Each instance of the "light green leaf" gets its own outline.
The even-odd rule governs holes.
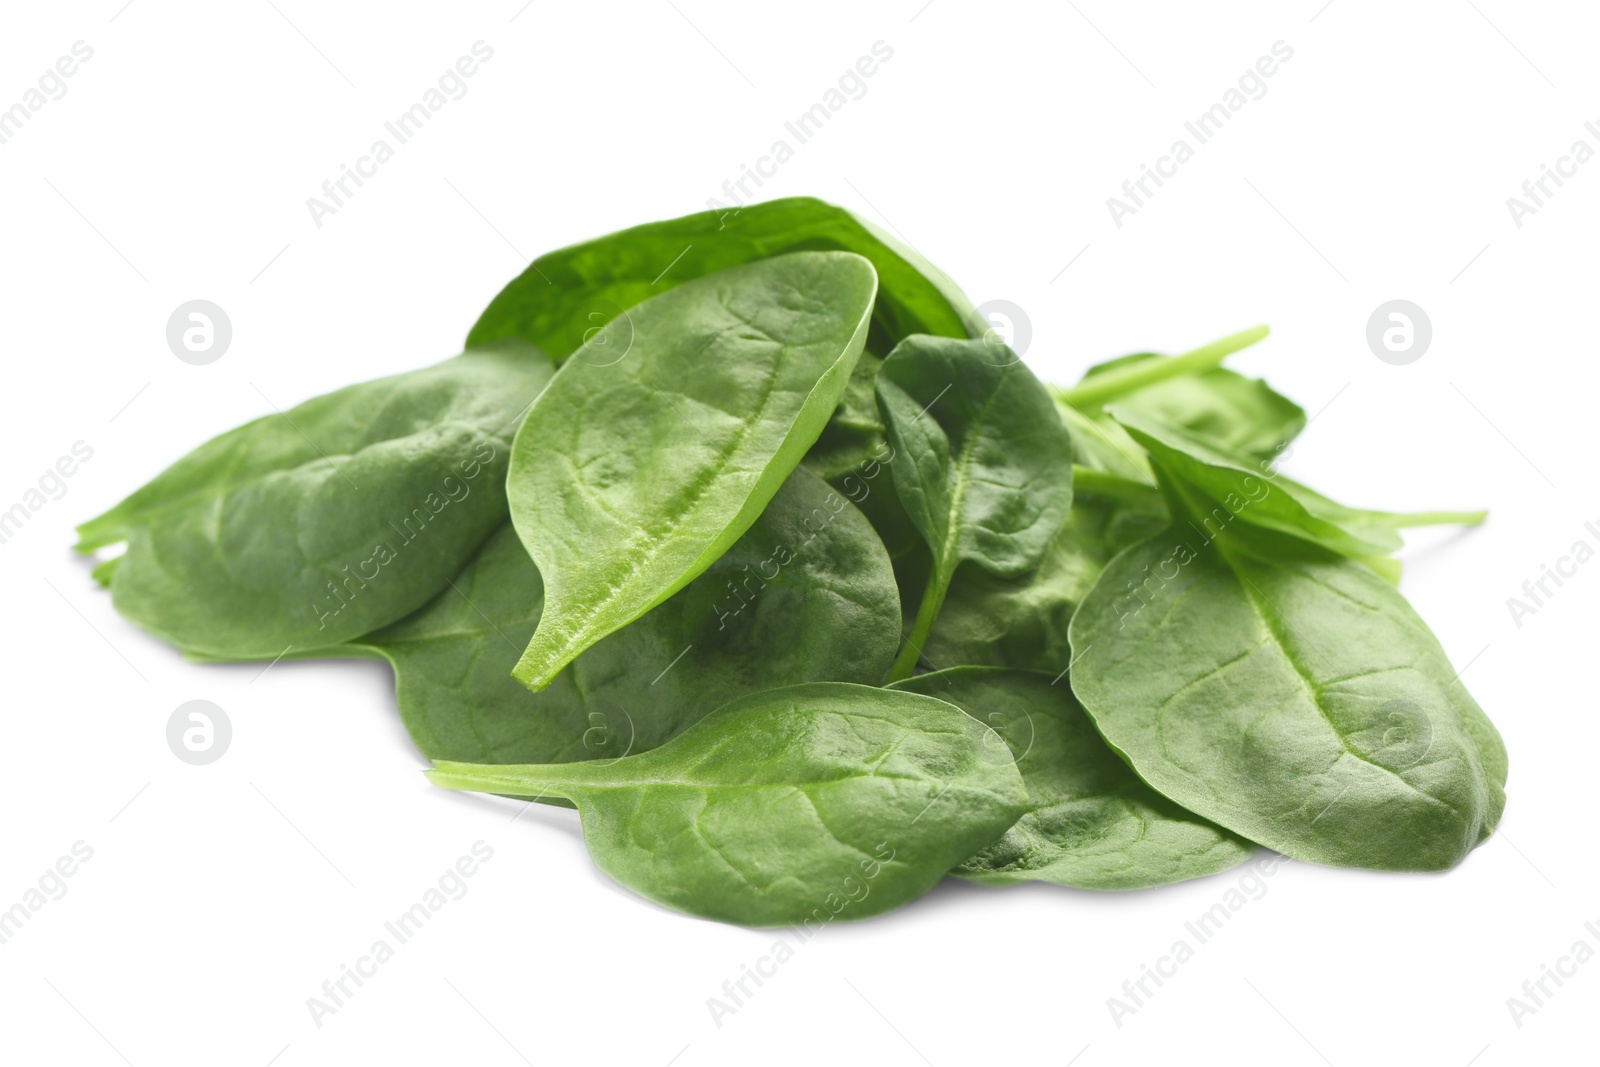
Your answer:
[[[1304,410],[1259,379],[1250,378],[1219,366],[1188,375],[1165,379],[1117,398],[1118,409],[1147,415],[1167,425],[1175,426],[1229,453],[1260,461],[1273,460],[1303,429],[1307,421]],[[1146,353],[1122,357],[1093,366],[1085,375],[1084,383],[1115,371],[1167,361],[1174,357]]]
[[[1219,366],[1226,357],[1267,337],[1267,327],[1256,327],[1226,337],[1180,356],[1169,357],[1146,353],[1122,357],[1096,365],[1073,387],[1050,386],[1060,415],[1070,431],[1080,465],[1132,487],[1155,485],[1155,476],[1142,449],[1115,420],[1105,414],[1104,405],[1114,402],[1131,412],[1151,414],[1224,447],[1238,447],[1248,453],[1263,449],[1270,458],[1304,427],[1304,412],[1260,381],[1244,378]]]
[[[876,285],[872,265],[850,252],[801,252],[736,267],[690,282],[644,302],[627,313],[627,348],[609,326],[570,358],[535,405],[515,440],[508,484],[512,521],[545,582],[544,615],[514,674],[524,685],[540,690],[583,649],[632,621],[694,579],[748,529],[820,432],[834,409],[862,348]]]

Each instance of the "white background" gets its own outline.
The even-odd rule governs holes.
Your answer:
[[[1,792],[0,909],[14,903],[80,839],[94,855],[0,952],[0,1058],[90,1064],[573,1063],[1056,1063],[1509,1064],[1592,1061],[1600,962],[1585,966],[1518,1028],[1505,1003],[1600,921],[1591,814],[1597,727],[1594,641],[1600,562],[1588,565],[1519,628],[1506,603],[1600,520],[1594,474],[1596,162],[1517,228],[1505,202],[1600,119],[1595,13],[1584,5],[1348,0],[1239,4],[732,2],[361,4],[97,0],[9,6],[0,40],[0,107],[10,106],[79,39],[95,54],[0,152],[0,311],[6,375],[0,509],[11,506],[80,439],[94,455],[0,552],[7,729]],[[776,938],[665,912],[611,885],[589,865],[573,815],[432,790],[396,719],[388,668],[369,663],[192,666],[118,618],[69,549],[71,530],[212,433],[326,390],[452,355],[482,305],[535,254],[615,228],[700,209],[881,39],[894,55],[759,194],[823,196],[903,235],[980,300],[1013,300],[1033,322],[1027,360],[1042,376],[1069,382],[1089,362],[1136,349],[1178,352],[1264,320],[1274,336],[1235,361],[1317,412],[1290,471],[1349,503],[1404,510],[1490,507],[1487,526],[1412,538],[1404,586],[1506,738],[1512,766],[1503,830],[1447,876],[1398,876],[1288,864],[1138,1012],[1115,1025],[1106,1003],[1239,881],[1240,872],[1131,896],[947,884],[903,911],[818,935],[719,1028],[705,1004]],[[495,853],[453,903],[319,1029],[305,1004],[481,838]],[[305,204],[481,38],[495,55],[431,123],[320,229]],[[1281,39],[1294,57],[1145,207],[1115,227],[1105,203]],[[167,751],[164,725],[177,704],[200,697],[226,708],[235,737],[219,763],[192,768]],[[220,303],[234,323],[233,347],[209,367],[180,363],[163,337],[171,310],[195,297]],[[1380,363],[1363,340],[1371,310],[1398,296],[1432,316],[1433,347],[1409,367]]]

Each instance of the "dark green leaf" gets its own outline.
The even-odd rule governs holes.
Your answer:
[[[676,285],[745,263],[797,251],[850,251],[870,260],[880,280],[873,319],[871,350],[883,355],[908,334],[921,333],[959,337],[983,332],[971,305],[949,279],[912,252],[843,209],[812,198],[796,196],[735,209],[711,210],[628,229],[542,255],[495,297],[468,335],[471,346],[506,338],[532,342],[562,361],[627,309]],[[869,379],[863,412],[875,422]]]
[[[908,676],[943,602],[957,565],[966,560],[999,577],[1018,577],[1039,564],[1071,506],[1071,443],[1046,389],[1009,350],[977,341],[916,337],[902,343],[887,360],[878,377],[878,398],[895,452],[892,468],[898,498],[932,551],[932,567],[913,630],[890,676]]]
[[[926,892],[956,865],[996,840],[1023,812],[1027,795],[1017,768],[987,728],[949,703],[925,696],[839,683],[814,683],[755,693],[724,705],[660,748],[621,759],[537,766],[439,763],[429,777],[444,787],[521,795],[553,793],[578,806],[591,856],[603,872],[642,895],[680,911],[745,925],[770,926],[861,918],[887,911]]]
[[[81,552],[126,540],[129,549],[108,572],[115,605],[124,616],[188,651],[218,658],[271,658],[287,650],[335,644],[395,621],[431,600],[502,520],[506,509],[504,481],[511,441],[522,415],[553,372],[549,359],[526,347],[468,353],[431,367],[341,389],[239,427],[195,449],[108,512],[79,527]]]
[[[1050,543],[1042,560],[1034,569],[1016,577],[999,577],[970,562],[958,566],[942,607],[923,648],[923,659],[933,668],[959,664],[1025,668],[1044,671],[1053,676],[1065,670],[1071,658],[1067,631],[1071,616],[1113,555],[1129,542],[1117,540],[1124,512],[1105,501],[1077,496],[1065,522]]]
[[[982,883],[1005,884],[1034,880],[1085,889],[1124,890],[1149,887],[1213,874],[1245,862],[1256,846],[1179,807],[1150,788],[1106,745],[1062,678],[1053,685],[1048,675],[1028,671],[960,666],[895,683],[893,688],[927,694],[951,702],[993,729],[1015,755],[1029,794],[1028,812],[1000,839],[957,868],[955,873]]]
[[[1445,512],[1399,514],[1347,507],[1279,473],[1271,463],[1239,458],[1224,452],[1187,433],[1144,416],[1114,408],[1113,412],[1166,475],[1169,490],[1185,497],[1185,508],[1207,537],[1237,520],[1305,539],[1363,562],[1393,583],[1398,583],[1398,564],[1384,557],[1401,546],[1400,529],[1421,525],[1458,524],[1474,525],[1484,520],[1486,512],[1457,513]]]
[[[394,664],[401,717],[418,748],[429,758],[485,763],[551,763],[619,756],[656,747],[716,706],[748,692],[804,681],[877,682],[893,659],[898,643],[898,600],[887,556],[860,512],[803,468],[794,472],[753,526],[699,578],[632,624],[589,647],[543,692],[530,692],[509,675],[539,618],[543,596],[539,575],[507,522],[440,597],[416,615],[360,640]]]
[[[1107,740],[1147,782],[1179,804],[1235,832],[1299,860],[1397,870],[1436,870],[1451,867],[1493,830],[1504,804],[1505,750],[1494,728],[1461,684],[1439,643],[1397,592],[1366,568],[1311,544],[1240,525],[1207,543],[1186,523],[1120,555],[1108,567],[1072,621],[1073,688]]]

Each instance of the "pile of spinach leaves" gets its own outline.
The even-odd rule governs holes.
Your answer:
[[[400,716],[440,785],[577,807],[595,864],[639,894],[685,912],[758,927],[860,918],[906,903],[950,874],[995,886],[1034,879],[1082,889],[1138,889],[1206,875],[1243,863],[1259,845],[1308,862],[1389,870],[1449,869],[1492,832],[1504,805],[1506,750],[1432,634],[1396,591],[1400,528],[1482,520],[1482,513],[1390,514],[1343,506],[1277,472],[1277,461],[1307,421],[1297,404],[1220,364],[1267,332],[1253,329],[1177,357],[1140,353],[1093,367],[1072,387],[1041,384],[939,270],[841,208],[802,197],[645,225],[544,255],[493,299],[454,359],[316,398],[208,441],[81,530],[80,552],[127,545],[94,570],[122,614],[199,661],[378,656],[394,667]]]

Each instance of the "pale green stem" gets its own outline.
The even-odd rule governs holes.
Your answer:
[[[1427,526],[1446,525],[1456,525],[1475,526],[1481,524],[1487,517],[1487,511],[1480,510],[1471,512],[1426,512],[1403,514],[1397,514],[1386,516],[1380,525],[1396,529]]]
[[[885,685],[909,677],[921,655],[922,649],[948,590],[948,581],[940,581],[939,566],[936,562],[929,575],[912,629],[884,680]]]
[[[1072,387],[1051,387],[1056,398],[1079,409],[1092,409],[1130,393],[1165,380],[1197,373],[1217,367],[1230,355],[1263,339],[1270,332],[1266,326],[1258,326],[1227,337],[1180,356],[1164,359],[1143,360],[1130,366],[1095,375]]]
[[[1072,468],[1074,492],[1106,497],[1127,504],[1158,510],[1163,501],[1159,488],[1131,480],[1125,477],[1100,471],[1074,464]]]

